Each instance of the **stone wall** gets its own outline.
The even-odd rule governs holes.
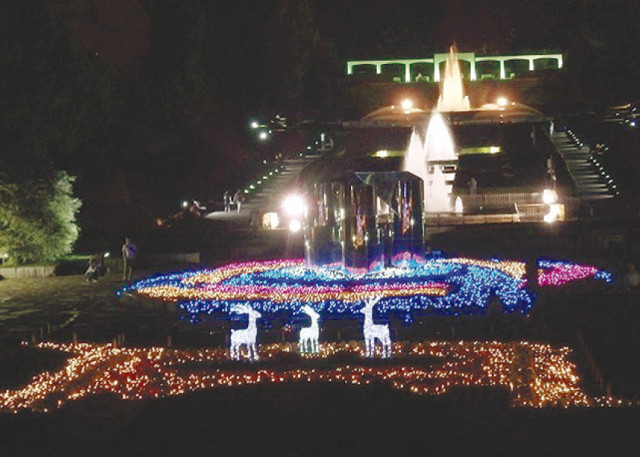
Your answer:
[[[4,267],[0,268],[0,277],[5,279],[26,278],[35,278],[52,276],[54,274],[55,266],[51,265],[46,266],[34,266],[12,267]]]

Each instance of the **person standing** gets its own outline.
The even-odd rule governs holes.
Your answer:
[[[137,254],[137,248],[134,242],[130,238],[126,237],[125,242],[122,247],[123,269],[123,280],[131,280],[133,270],[135,266]]]
[[[476,195],[477,193],[477,180],[473,177],[472,176],[469,182],[469,194],[472,195]]]
[[[237,209],[237,212],[239,213],[241,212],[241,208],[244,201],[244,196],[242,190],[238,189],[234,195],[234,201],[236,205]]]
[[[228,190],[224,192],[223,198],[224,212],[228,212],[230,211],[231,201],[231,196],[229,191]]]

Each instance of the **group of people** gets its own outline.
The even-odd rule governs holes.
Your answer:
[[[137,255],[137,247],[130,237],[126,237],[121,249],[123,268],[122,280],[126,281],[130,281],[132,277],[133,271],[136,265]],[[90,282],[95,282],[98,278],[106,273],[104,263],[104,255],[100,254],[92,254],[90,258],[85,275],[86,280]],[[242,190],[238,190],[232,197],[229,191],[225,192],[223,197],[224,209],[225,212],[230,212],[232,203],[236,205],[237,211],[240,214],[245,198]]]
[[[230,191],[225,191],[223,198],[224,212],[231,212],[231,205],[236,204],[237,212],[240,213],[242,208],[242,204],[244,203],[245,199],[243,191],[239,189],[235,193],[232,197]]]
[[[123,281],[130,281],[137,261],[137,247],[130,237],[126,237],[121,249],[123,268],[123,272],[122,277]],[[92,254],[90,258],[85,274],[86,281],[95,282],[98,278],[106,273],[103,254]],[[237,211],[240,214],[245,198],[242,190],[238,190],[232,197],[229,191],[225,191],[223,199],[224,207],[224,212],[230,212],[232,203],[236,205]],[[194,206],[198,211],[197,202],[194,202]],[[190,207],[192,213],[193,211]]]
[[[128,237],[126,237],[121,249],[123,268],[123,281],[130,281],[132,277],[133,271],[136,265],[137,255],[137,247],[133,241]],[[103,254],[93,254],[90,257],[87,269],[85,273],[86,280],[90,282],[95,282],[98,278],[106,273]]]

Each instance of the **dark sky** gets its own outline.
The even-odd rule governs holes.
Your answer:
[[[640,77],[640,0],[402,0],[225,0],[221,3],[201,0],[34,0],[70,32],[75,46],[116,69],[119,75],[132,80],[143,80],[167,74],[166,87],[181,81],[187,90],[207,79],[221,104],[242,106],[241,110],[270,106],[275,109],[309,92],[325,90],[329,80],[335,81],[344,76],[345,60],[362,58],[421,57],[444,51],[454,42],[460,51],[474,51],[479,54],[519,53],[552,51],[565,53],[567,65],[585,66],[573,71],[604,80],[613,75],[616,87],[627,86]],[[0,0],[0,6],[10,11],[12,0]]]
[[[391,53],[397,50],[409,57],[446,50],[447,45],[456,42],[462,47],[475,45],[499,48],[512,45],[514,33],[521,39],[531,38],[528,48],[561,44],[565,35],[557,26],[564,18],[558,16],[563,0],[550,3],[550,8],[543,8],[544,0],[514,2],[510,0],[461,0],[435,1],[405,0],[401,2],[365,0],[317,0],[309,2],[314,8],[313,25],[319,29],[323,36],[334,42],[340,55],[345,58],[378,55],[386,49]],[[151,29],[151,20],[141,1],[119,0],[92,0],[95,10],[86,9],[86,14],[75,17],[72,25],[84,45],[97,51],[105,60],[118,65],[125,65],[148,52]],[[239,0],[214,8],[204,8],[208,15],[206,20],[216,35],[218,52],[240,50],[254,41],[254,48],[260,48],[268,37],[267,25],[284,5],[297,2]],[[547,23],[557,29],[551,32],[536,28],[541,15],[549,15]],[[180,14],[175,14],[175,26],[180,27]],[[203,3],[183,0],[184,4]]]
[[[200,0],[183,0],[175,3],[175,15],[164,19],[164,34],[170,33],[170,28],[192,27],[189,9],[202,12],[209,31],[211,54],[214,59],[236,59],[249,71],[262,64],[259,54],[272,39],[277,46],[291,47],[293,43],[289,40],[277,42],[278,38],[278,18],[289,15],[301,25],[299,4],[308,4],[312,15],[308,25],[315,28],[322,39],[331,43],[339,59],[381,57],[415,57],[445,51],[454,41],[461,50],[490,53],[549,49],[565,52],[579,39],[590,40],[596,46],[614,45],[619,48],[637,37],[635,31],[640,14],[640,2],[633,0],[475,0],[405,0],[401,1],[363,0],[253,0],[225,1],[214,6]],[[131,65],[138,58],[147,56],[154,28],[158,26],[157,5],[163,4],[165,10],[171,11],[171,1],[115,0],[83,0],[88,6],[71,18],[74,29],[83,45],[96,50],[106,61],[121,66]],[[163,40],[156,37],[155,43],[171,47],[171,39]]]

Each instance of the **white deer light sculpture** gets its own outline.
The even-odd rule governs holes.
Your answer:
[[[391,354],[391,342],[389,329],[389,325],[374,324],[373,319],[373,306],[383,297],[381,296],[366,300],[364,307],[359,311],[365,315],[365,319],[363,329],[363,333],[365,344],[365,349],[366,357],[375,357],[375,340],[377,339],[382,346],[382,358],[388,358]]]
[[[318,321],[320,316],[313,308],[305,304],[301,309],[311,318],[311,326],[300,329],[299,336],[299,349],[300,353],[318,353],[319,329]]]
[[[235,305],[229,312],[241,314],[248,314],[248,326],[244,329],[231,329],[230,340],[230,356],[232,360],[240,360],[240,346],[245,345],[247,349],[249,359],[254,361],[259,359],[256,345],[257,327],[256,323],[257,319],[261,317],[261,314],[247,305],[242,304],[240,305]]]

